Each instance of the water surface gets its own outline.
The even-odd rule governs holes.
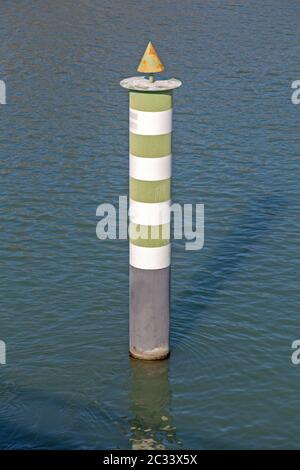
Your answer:
[[[268,1],[126,1],[14,0],[0,2],[0,77],[7,85],[7,106],[0,106],[0,209],[1,215],[0,336],[7,344],[7,366],[0,366],[0,448],[98,449],[157,448],[237,449],[242,448],[299,448],[300,367],[291,365],[291,342],[300,337],[299,252],[299,126],[300,108],[291,104],[291,81],[300,79],[299,2]],[[171,359],[165,362],[149,364],[128,359],[128,247],[126,241],[99,241],[95,236],[97,206],[103,202],[117,203],[118,195],[128,193],[128,101],[118,81],[134,74],[148,40],[152,39],[166,66],[165,77],[175,76],[183,81],[183,87],[175,92],[173,200],[179,203],[205,203],[205,247],[199,252],[185,252],[183,240],[173,243]]]

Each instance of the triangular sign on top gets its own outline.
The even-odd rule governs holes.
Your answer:
[[[138,72],[147,73],[153,73],[162,72],[165,68],[158,55],[154,47],[151,42],[149,42],[144,54],[137,69]]]

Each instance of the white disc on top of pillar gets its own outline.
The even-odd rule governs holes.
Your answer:
[[[146,77],[137,76],[139,77],[132,77],[124,79],[119,84],[124,88],[131,90],[141,91],[154,92],[172,90],[178,88],[183,84],[180,80],[173,78],[165,80],[157,80],[151,83]]]

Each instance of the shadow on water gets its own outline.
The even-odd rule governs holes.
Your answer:
[[[131,373],[130,394],[131,410],[133,417],[130,422],[130,439],[132,449],[158,449],[175,448],[180,445],[176,435],[176,429],[172,423],[171,408],[171,390],[169,380],[169,361],[156,361],[152,362],[140,361],[132,359],[131,364]]]
[[[288,202],[286,198],[276,194],[270,194],[253,200],[249,204],[248,210],[241,215],[234,223],[234,227],[230,234],[222,239],[214,254],[203,267],[202,258],[202,251],[195,252],[195,257],[199,256],[199,265],[202,265],[201,270],[198,269],[191,272],[190,283],[184,283],[190,287],[183,290],[174,303],[175,330],[173,335],[175,344],[179,344],[189,330],[194,327],[195,323],[203,312],[211,304],[215,302],[219,290],[226,279],[233,275],[239,265],[244,262],[246,258],[258,245],[261,241],[264,234],[270,230],[274,223],[287,206]],[[196,304],[197,308],[190,308],[188,317],[186,314],[187,307],[187,302]]]
[[[17,423],[13,423],[6,419],[0,418],[0,440],[1,450],[16,449],[29,449],[42,448],[47,449],[56,448],[60,448],[59,443],[55,441],[54,437],[50,434],[39,434],[37,438],[37,433],[33,430],[28,429],[28,428]]]
[[[2,412],[0,418],[0,449],[99,449],[108,447],[119,435],[118,427],[119,415],[95,400],[87,401],[86,397],[79,397],[70,393],[61,394],[23,388],[16,389],[14,385],[1,387],[1,406]],[[103,436],[111,436],[108,444],[104,443]]]
[[[48,420],[41,417],[47,407],[50,416],[55,410],[55,416],[59,415],[60,410],[67,405],[63,400],[55,398],[41,391],[30,390],[26,389],[18,389],[18,391],[13,387],[1,387],[2,391],[2,401],[7,397],[9,403],[3,403],[1,408],[6,410],[7,417],[0,416],[0,441],[1,449],[29,449],[44,448],[48,449],[53,448],[64,448],[67,432],[60,440],[56,437],[59,430],[60,426],[56,426],[55,432],[52,433],[51,426],[46,430],[42,428],[49,424]],[[13,414],[13,409],[17,410],[17,418],[10,418],[10,414]]]

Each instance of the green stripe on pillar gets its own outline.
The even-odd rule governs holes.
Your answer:
[[[142,111],[151,112],[156,112],[168,110],[172,108],[172,91],[153,92],[149,93],[150,92],[145,92],[131,91],[130,94],[130,108]]]
[[[134,224],[133,222],[130,222],[129,230],[130,242],[137,246],[150,248],[157,247],[165,246],[169,244],[170,240],[170,224],[156,225],[151,226],[147,225]]]
[[[157,135],[141,135],[130,133],[129,138],[129,143],[130,153],[136,156],[150,158],[155,158],[170,155],[171,153],[171,133],[167,134]]]
[[[171,178],[157,181],[144,181],[130,178],[130,198],[136,201],[140,202],[151,203],[155,203],[167,201],[171,199]]]

